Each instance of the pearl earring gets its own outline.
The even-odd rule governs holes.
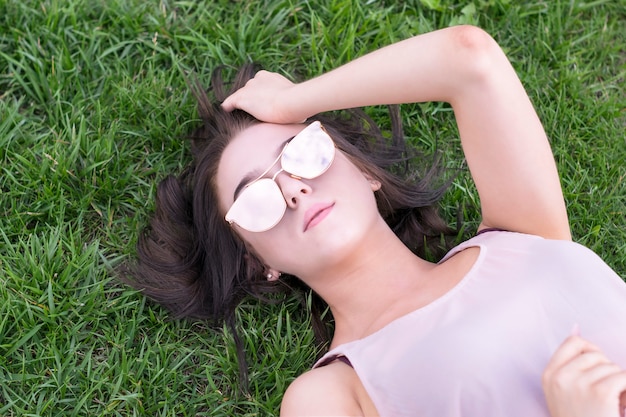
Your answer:
[[[264,276],[269,280],[275,280],[279,279],[282,275],[282,273],[281,272],[277,272],[275,275],[273,272],[269,272]]]

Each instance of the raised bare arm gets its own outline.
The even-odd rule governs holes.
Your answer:
[[[528,96],[508,59],[492,37],[480,29],[472,26],[457,26],[417,36],[380,49],[306,82],[294,84],[278,74],[262,71],[244,88],[235,93],[223,103],[224,109],[240,108],[265,121],[277,123],[298,122],[323,111],[372,105],[432,101],[444,101],[450,103],[454,111],[468,165],[479,192],[482,214],[481,228],[492,227],[561,239],[571,238],[565,205],[555,162],[544,130]]]

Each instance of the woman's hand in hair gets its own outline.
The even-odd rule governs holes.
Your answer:
[[[286,124],[289,123],[301,123],[310,115],[298,113],[294,105],[289,105],[290,93],[296,85],[282,75],[262,70],[257,73],[253,78],[248,81],[245,86],[226,98],[222,104],[222,108],[226,111],[231,111],[235,109],[240,109],[250,114],[259,120],[266,122]]]
[[[544,372],[542,383],[548,406],[552,417],[613,417],[624,416],[624,402],[626,398],[626,371],[610,361],[599,348],[579,336],[575,335],[565,340],[554,354]]]

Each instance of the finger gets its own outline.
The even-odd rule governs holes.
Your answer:
[[[542,375],[542,381],[544,386],[548,386],[556,382],[555,378],[562,380],[568,378],[571,373],[579,372],[581,367],[575,367],[562,369],[574,359],[582,355],[582,353],[600,352],[599,348],[578,336],[570,336],[565,340],[552,356]]]
[[[584,390],[610,374],[621,371],[618,366],[617,368],[600,352],[589,352],[585,353],[580,353],[575,357],[561,366],[546,370],[543,375],[542,382],[544,389],[551,389],[550,387],[558,389],[562,389],[566,387],[578,387]]]
[[[606,362],[598,363],[579,372],[578,377],[578,383],[582,386],[590,386],[597,384],[620,374],[622,370],[619,366],[607,360]],[[614,397],[617,398],[617,393]]]
[[[582,353],[591,352],[600,352],[599,348],[590,342],[578,336],[569,336],[554,353],[548,366],[551,367],[559,367],[568,362]]]
[[[603,353],[598,351],[593,352],[585,352],[580,354],[569,361],[564,367],[569,367],[578,371],[579,372],[584,372],[594,367],[602,365],[613,364]]]
[[[253,77],[247,81],[245,85],[228,96],[221,104],[222,109],[228,112],[230,112],[236,109],[242,109],[244,103],[241,102],[244,97],[245,99],[245,93],[250,89],[250,85],[254,82],[255,78]],[[255,73],[255,77],[259,75],[262,71]]]
[[[623,408],[626,392],[626,371],[620,369],[619,371],[612,373],[596,383],[596,389],[605,394],[607,398],[614,398],[617,403],[618,399],[622,409]]]
[[[221,104],[222,109],[227,112],[229,112],[233,111],[236,107],[235,102],[236,104],[236,97],[235,97],[237,93],[236,92],[226,98]]]

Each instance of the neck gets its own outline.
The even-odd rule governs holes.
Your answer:
[[[393,308],[401,308],[401,302],[409,297],[418,298],[426,279],[427,274],[435,265],[415,256],[383,222],[384,227],[378,227],[375,232],[368,233],[367,238],[346,258],[322,271],[316,271],[315,278],[310,280],[304,279],[328,304],[333,314],[335,325],[334,345],[361,338],[378,329],[394,312]]]

